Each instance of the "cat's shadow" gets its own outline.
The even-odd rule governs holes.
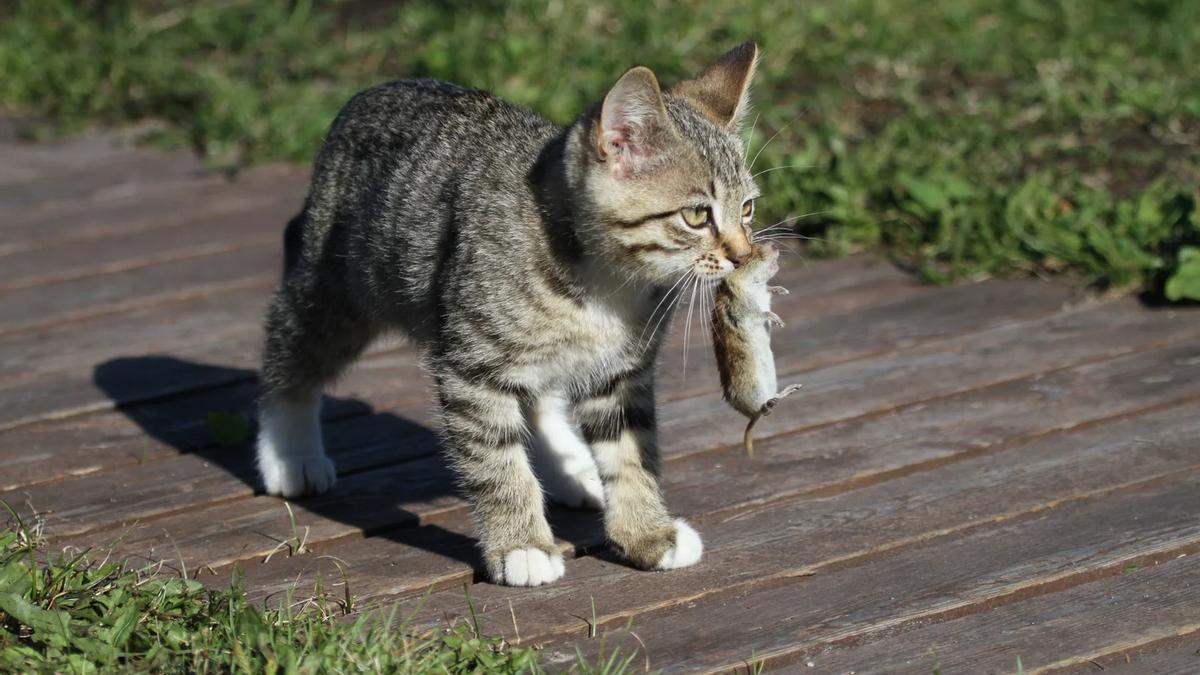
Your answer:
[[[472,566],[478,581],[483,577],[475,539],[432,523],[419,524],[419,515],[396,505],[400,502],[436,502],[459,494],[440,454],[439,435],[426,426],[390,412],[376,412],[369,403],[353,398],[326,397],[323,404],[325,447],[339,469],[339,482],[329,494],[294,501],[302,510],[342,523],[371,537],[384,538]],[[254,371],[193,362],[165,355],[115,358],[93,368],[94,383],[113,400],[117,409],[153,438],[183,454],[193,454],[222,469],[262,494],[262,486],[254,466],[253,434],[258,390]],[[602,538],[599,514],[552,507],[548,512],[555,532],[581,550],[595,546]],[[144,392],[162,392],[147,401]],[[262,533],[265,538],[284,533]],[[194,385],[181,392],[183,383]]]

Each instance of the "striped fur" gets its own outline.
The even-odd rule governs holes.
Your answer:
[[[744,149],[735,128],[719,123],[693,100],[702,85],[688,84],[689,98],[662,92],[647,69],[634,69],[600,102],[566,129],[556,127],[533,113],[485,93],[435,81],[400,81],[367,90],[350,101],[333,124],[316,164],[305,209],[288,228],[288,270],[267,312],[263,374],[263,430],[277,429],[279,419],[312,419],[298,413],[381,332],[399,330],[419,346],[436,383],[448,456],[474,508],[486,570],[495,581],[519,584],[551,582],[562,569],[543,511],[543,493],[528,457],[538,410],[572,408],[579,432],[593,452],[605,495],[607,533],[617,549],[641,567],[689,564],[699,557],[699,540],[690,528],[671,520],[658,485],[659,459],[655,423],[653,362],[666,329],[657,325],[672,307],[672,290],[688,274],[715,283],[749,250],[749,229],[741,216],[743,203],[758,193],[743,163]],[[321,490],[308,474],[327,465],[319,440],[288,444],[288,434],[263,432],[258,449],[268,492],[293,496]],[[704,227],[687,226],[679,209],[702,205],[714,215]],[[674,550],[682,528],[694,541],[693,554]],[[545,438],[567,438],[561,419],[544,423],[556,431]],[[540,458],[578,458],[578,452],[545,452]],[[744,109],[741,98],[722,109]]]

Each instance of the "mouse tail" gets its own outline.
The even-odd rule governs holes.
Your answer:
[[[748,457],[753,457],[753,428],[762,416],[761,412],[752,416],[745,429],[743,439],[744,447]]]

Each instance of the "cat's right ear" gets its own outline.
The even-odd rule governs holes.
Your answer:
[[[603,101],[596,131],[596,148],[599,155],[610,167],[615,177],[624,178],[634,175],[652,166],[665,150],[667,143],[672,136],[671,123],[666,112],[659,83],[651,70],[640,66],[627,71],[610,90]]]

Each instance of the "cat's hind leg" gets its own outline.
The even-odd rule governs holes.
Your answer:
[[[320,407],[323,388],[366,348],[372,334],[366,322],[353,314],[348,303],[330,285],[320,290],[323,283],[315,273],[302,269],[290,272],[268,309],[265,330],[266,334],[261,375],[263,391],[259,404],[259,432],[256,451],[258,468],[267,494],[295,497],[324,493],[333,486],[336,476],[334,465],[325,453],[320,426]]]
[[[536,472],[550,500],[568,507],[601,510],[604,505],[604,490],[592,453],[569,418],[567,399],[559,394],[548,394],[539,398],[530,413],[531,428],[533,432],[531,452]]]

